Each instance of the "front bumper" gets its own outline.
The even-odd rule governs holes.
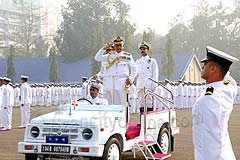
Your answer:
[[[96,157],[102,157],[104,149],[104,145],[87,145],[69,144],[59,144],[39,143],[23,142],[19,142],[18,145],[18,151],[19,153],[28,154],[38,154],[42,155],[46,154],[47,155],[72,156],[79,156]],[[47,152],[42,152],[42,145],[55,146],[70,146],[70,150],[69,153],[65,153]]]

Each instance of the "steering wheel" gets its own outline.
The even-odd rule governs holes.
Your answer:
[[[86,101],[90,104],[92,105],[93,103],[89,100],[85,98],[81,98],[76,101]]]

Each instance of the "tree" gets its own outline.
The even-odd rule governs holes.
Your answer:
[[[55,39],[56,44],[58,49],[63,56],[66,61],[75,61],[81,58],[92,56],[93,51],[95,54],[98,48],[94,47],[101,47],[105,39],[108,43],[114,36],[119,35],[125,37],[125,49],[128,50],[131,43],[131,37],[134,34],[135,28],[128,20],[128,14],[130,7],[124,3],[120,0],[74,0],[68,0],[68,6],[63,9],[63,21],[57,35]],[[101,46],[96,43],[100,42]],[[97,35],[93,35],[94,32]]]
[[[152,44],[152,42],[154,38],[155,34],[154,30],[153,30],[149,28],[147,28],[147,29],[143,31],[143,36],[142,41],[144,42],[148,42],[146,43]]]
[[[232,8],[223,7],[221,0],[218,4],[212,6],[205,0],[200,0],[198,5],[196,6],[194,16],[187,23],[183,21],[181,16],[177,16],[172,23],[169,33],[173,40],[174,45],[177,52],[182,52],[193,53],[197,55],[200,59],[205,56],[205,49],[207,45],[214,47],[238,57],[239,46],[240,36],[240,20],[239,16],[240,12],[240,0],[235,0]],[[238,72],[240,68],[240,62],[235,63],[231,69],[235,78],[240,79]]]
[[[34,43],[38,40],[40,33],[40,29],[41,17],[39,14],[39,6],[34,3],[38,3],[37,2],[33,0],[18,0],[20,1],[15,1],[17,8],[20,12],[19,19],[19,24],[20,24],[14,32],[12,33],[14,38],[12,40],[10,36],[10,40],[15,42],[17,47],[23,49],[23,52],[28,56],[32,55],[31,54],[31,50],[33,47]]]
[[[173,45],[171,38],[168,34],[167,36],[166,49],[166,53],[164,54],[163,55],[161,63],[162,65],[162,75],[166,77],[167,79],[171,79],[170,78],[174,73],[175,65],[173,57],[174,48]]]
[[[48,53],[47,54],[48,50],[49,44],[44,40],[42,36],[39,36],[39,37],[36,41],[34,45],[34,47],[33,51],[35,56],[40,57],[46,57]]]
[[[12,79],[12,81],[14,77],[16,73],[16,72],[13,60],[14,54],[14,49],[13,45],[10,45],[10,53],[8,57],[7,64],[8,68],[7,69],[7,77]]]
[[[59,73],[58,67],[57,52],[55,47],[51,47],[50,51],[49,52],[49,60],[51,64],[50,67],[50,71],[49,78],[50,82],[60,82]]]

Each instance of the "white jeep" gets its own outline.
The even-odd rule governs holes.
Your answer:
[[[174,143],[174,135],[180,131],[176,125],[176,114],[174,109],[166,105],[165,109],[142,113],[139,123],[128,122],[128,108],[121,105],[112,105],[106,106],[92,105],[81,100],[75,104],[70,104],[60,105],[57,111],[46,114],[33,119],[26,128],[25,133],[24,141],[18,143],[18,152],[25,154],[25,160],[58,159],[58,158],[67,159],[82,159],[84,156],[92,159],[115,160],[121,160],[121,153],[132,150],[135,154],[136,151],[141,150],[147,160],[149,158],[156,159],[163,159],[170,156],[170,152],[173,151]],[[146,153],[146,149],[149,144],[155,141],[160,150],[156,152],[156,146],[152,149],[147,150],[151,153]],[[163,98],[147,90],[145,95],[150,94],[157,97],[164,103]],[[151,140],[146,140],[146,135],[151,135]],[[161,156],[156,156],[161,153]]]

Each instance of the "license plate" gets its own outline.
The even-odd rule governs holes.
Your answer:
[[[70,153],[70,146],[63,146],[49,145],[42,145],[41,150],[42,152],[46,152],[59,153]]]
[[[69,137],[67,136],[47,136],[45,137],[46,139],[46,143],[54,143],[57,144],[55,143],[60,144],[68,144],[69,142]]]

